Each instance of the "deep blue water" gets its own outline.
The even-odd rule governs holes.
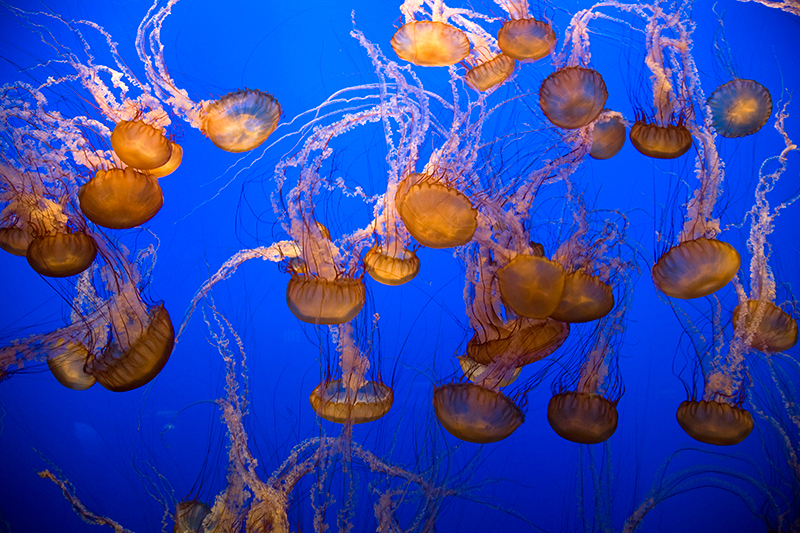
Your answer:
[[[373,364],[396,393],[393,409],[382,420],[354,427],[354,441],[403,468],[433,476],[454,490],[438,510],[438,531],[621,531],[626,519],[650,497],[658,502],[640,525],[640,531],[765,531],[775,512],[763,504],[765,491],[791,498],[782,508],[798,528],[799,465],[780,447],[777,432],[756,415],[754,432],[741,444],[723,448],[697,443],[682,431],[674,417],[695,357],[687,317],[708,337],[712,334],[714,296],[672,306],[657,296],[648,272],[664,246],[655,235],[675,233],[685,212],[683,205],[695,185],[695,151],[667,163],[644,158],[628,141],[619,155],[608,161],[585,160],[573,175],[591,209],[620,211],[628,217],[626,257],[637,264],[616,359],[625,390],[618,404],[619,428],[605,445],[584,446],[565,441],[552,431],[545,417],[553,375],[586,345],[594,324],[576,326],[568,342],[551,357],[556,362],[537,386],[535,369],[525,368],[515,390],[525,394],[525,423],[505,441],[482,446],[460,442],[440,428],[431,405],[432,387],[459,377],[457,361],[472,333],[464,312],[464,269],[451,250],[420,249],[421,273],[407,285],[387,288],[367,280],[368,312],[380,315]],[[282,127],[261,148],[243,156],[219,151],[200,132],[175,118],[171,131],[184,150],[183,164],[175,174],[161,179],[165,206],[142,230],[107,231],[132,250],[157,243],[157,262],[146,293],[150,301],[163,301],[178,326],[196,290],[234,253],[285,238],[271,204],[273,166],[295,148],[296,137],[272,144],[275,137],[298,130],[291,120],[342,88],[377,82],[369,56],[349,34],[354,25],[393,61],[389,39],[403,21],[395,2],[214,2],[182,0],[166,20],[161,37],[172,78],[195,99],[213,98],[238,88],[259,88],[276,96],[283,109]],[[158,531],[178,500],[195,497],[210,503],[225,488],[227,438],[215,400],[224,396],[224,366],[200,314],[194,314],[162,373],[145,387],[118,395],[96,386],[81,393],[61,387],[43,364],[27,366],[0,385],[0,531],[87,531],[102,527],[83,524],[55,485],[36,476],[38,470],[59,468],[86,507],[136,532]],[[265,480],[303,438],[339,432],[337,425],[317,419],[306,398],[336,360],[326,339],[291,315],[284,300],[288,276],[272,263],[251,260],[213,290],[214,301],[242,338],[247,355],[249,412],[245,422],[260,476]],[[769,89],[777,109],[800,87],[796,53],[800,40],[800,17],[752,3],[728,3],[716,7],[739,76],[757,80]],[[74,290],[69,279],[53,281],[35,274],[23,259],[0,254],[0,333],[4,342],[64,326]],[[751,208],[760,165],[784,147],[771,119],[761,131],[747,138],[716,140],[727,173],[717,209],[725,239],[742,253],[742,276],[748,276],[746,212]],[[592,67],[603,74],[610,95],[606,105],[632,120],[647,103],[643,21],[624,15],[635,27],[609,20],[592,21]],[[485,138],[517,135],[522,118],[533,132],[520,143],[497,143],[511,169],[496,178],[509,181],[515,165],[534,165],[553,132],[540,114],[525,114],[542,79],[554,70],[547,59],[517,67],[516,79],[493,94],[497,104],[525,90],[534,94],[501,108],[483,129]],[[127,2],[11,2],[19,7],[97,22],[112,35],[128,67],[144,78],[133,42],[149,3],[135,0]],[[66,64],[30,68],[57,57],[19,17],[0,7],[0,80],[37,84],[70,71]],[[381,127],[373,123],[337,138],[331,174],[375,194],[385,176],[385,144]],[[789,206],[778,218],[770,241],[779,302],[790,301],[800,276],[797,206]],[[691,11],[695,25],[693,52],[705,95],[728,79],[712,43],[719,26],[710,2],[696,1]],[[317,211],[335,236],[366,225],[368,213],[358,202],[323,196]],[[556,183],[535,204],[548,246],[558,246],[566,190]],[[353,472],[359,490],[352,519],[356,531],[375,530],[371,484],[377,476],[358,464]],[[65,84],[47,94],[54,108],[97,116],[89,96],[76,85]],[[304,483],[295,492],[288,515],[293,531],[313,531],[311,483]],[[753,354],[751,400],[763,408],[778,394],[759,354]],[[775,205],[798,194],[800,155],[791,153],[788,169],[768,198]],[[555,2],[536,7],[552,19],[560,44],[571,14],[591,4]],[[427,90],[450,98],[447,69],[416,69]],[[78,40],[56,20],[39,18],[62,44],[79,51]],[[800,141],[797,101],[789,102],[786,134]],[[99,63],[110,64],[105,41],[86,30]],[[723,313],[731,313],[737,297],[729,285],[717,294]],[[346,476],[338,468],[326,489],[340,501]],[[504,15],[495,4],[476,2],[471,7],[483,14]],[[418,511],[413,503],[399,514],[404,528]],[[800,427],[788,425],[791,449],[799,441]],[[332,504],[326,519],[335,531],[338,504]],[[795,366],[784,385],[792,393],[798,377]],[[786,369],[798,354],[796,346],[786,354]],[[374,321],[365,319],[358,324],[365,333]],[[421,151],[428,153],[437,140],[431,137]]]

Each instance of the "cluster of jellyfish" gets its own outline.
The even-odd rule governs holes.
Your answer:
[[[441,0],[406,0],[400,7],[403,23],[390,39],[373,42],[357,29],[351,31],[374,67],[377,82],[343,89],[293,121],[295,132],[277,129],[283,113],[276,97],[260,90],[238,90],[215,99],[192,101],[171,77],[163,53],[161,30],[178,1],[155,2],[138,28],[135,46],[146,79],[140,81],[98,24],[4,6],[54,49],[67,73],[37,86],[19,82],[3,86],[0,180],[0,248],[27,261],[40,276],[71,279],[76,289],[67,326],[9,342],[0,349],[0,371],[4,377],[42,360],[60,384],[80,392],[98,382],[109,391],[126,392],[148,385],[163,370],[188,323],[201,310],[225,366],[225,389],[218,403],[229,440],[226,488],[209,504],[193,498],[174,505],[174,531],[289,531],[288,501],[304,475],[333,476],[332,457],[393,480],[374,490],[377,531],[400,531],[395,514],[407,498],[419,498],[423,509],[407,530],[432,531],[440,501],[456,493],[445,481],[410,471],[373,454],[353,440],[353,425],[377,422],[393,409],[394,395],[359,333],[373,282],[393,288],[413,281],[421,270],[420,248],[451,250],[463,270],[464,314],[472,335],[457,357],[458,373],[436,377],[430,400],[440,427],[459,441],[489,445],[508,438],[526,421],[527,392],[547,376],[554,378],[545,418],[554,432],[564,440],[588,446],[607,442],[618,428],[624,363],[619,357],[636,279],[643,272],[699,341],[685,384],[689,397],[677,406],[676,421],[689,436],[704,445],[733,446],[747,438],[759,418],[781,435],[796,468],[798,416],[776,357],[797,345],[798,329],[791,303],[779,300],[768,240],[777,217],[795,198],[771,207],[767,197],[787,168],[787,156],[796,149],[783,125],[789,111],[761,83],[733,75],[705,99],[692,53],[691,5],[632,4],[606,0],[573,15],[561,38],[548,18],[534,14],[526,0],[496,0],[500,17],[445,5]],[[179,170],[184,152],[169,130],[175,119],[187,123],[223,151],[245,154],[260,149],[276,130],[296,143],[272,168],[272,205],[285,239],[237,252],[201,285],[177,329],[162,303],[150,303],[143,290],[155,268],[155,247],[130,251],[114,232],[141,227],[158,215],[164,201],[159,181]],[[242,343],[228,320],[215,308],[212,290],[252,258],[277,263],[286,281],[286,307],[298,320],[327,335],[337,356],[309,396],[310,409],[322,420],[341,426],[337,436],[303,440],[267,481],[258,475],[243,421],[248,409]],[[577,171],[592,161],[614,158],[627,139],[641,155],[657,160],[678,160],[695,155],[694,187],[679,229],[651,264],[643,264],[640,244],[631,241],[625,212],[590,208]],[[753,205],[746,215],[749,274],[743,274],[740,252],[725,240],[717,209],[725,174],[719,144],[758,134],[771,119],[786,147],[759,170]],[[627,25],[642,24],[650,105],[631,120],[605,106],[609,95],[603,75],[592,67],[589,26],[600,19]],[[521,98],[529,99],[556,149],[511,179],[489,175],[482,166],[490,117]],[[382,128],[386,141],[385,177],[376,191],[355,190],[327,175],[334,144],[369,124]],[[82,89],[99,116],[66,116],[50,108],[45,92]],[[367,215],[356,228],[326,227],[324,208],[333,198],[361,202]],[[565,220],[548,230],[537,216],[540,195],[561,191]],[[499,97],[521,71],[553,68],[531,94]],[[86,509],[64,478],[45,470],[86,522],[123,527]],[[757,392],[769,407],[747,406],[752,374],[770,374],[779,390]],[[451,94],[437,94],[422,86],[419,69],[446,70]],[[114,66],[98,65],[83,32],[99,33],[109,47]],[[62,25],[79,37],[84,58],[60,43],[46,27]],[[782,527],[798,527],[800,516],[787,504],[770,499]],[[692,302],[713,301],[712,325],[689,315]],[[645,502],[624,526],[633,531],[664,493]],[[338,518],[341,531],[352,528],[346,498]],[[727,309],[721,291],[732,286],[738,304]],[[315,510],[314,529],[325,531],[325,511]]]

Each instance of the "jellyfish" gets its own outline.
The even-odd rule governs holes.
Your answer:
[[[547,77],[542,83],[539,90],[539,103],[544,114],[556,126],[567,129],[575,129],[583,127],[589,124],[599,117],[604,107],[608,95],[605,83],[602,77],[597,71],[579,66],[563,67]]]
[[[750,347],[763,352],[782,352],[790,349],[797,343],[798,335],[797,320],[775,303],[777,298],[776,283],[773,272],[769,265],[770,249],[768,238],[773,233],[775,218],[793,202],[794,198],[780,204],[772,209],[766,195],[772,191],[787,167],[787,155],[796,149],[784,128],[786,109],[785,105],[777,115],[775,128],[784,139],[784,148],[778,156],[767,159],[759,168],[759,178],[755,192],[755,203],[747,215],[750,220],[750,230],[747,247],[751,257],[750,266],[749,293],[736,277],[733,281],[739,300],[737,307],[733,310],[732,321],[734,330],[744,338],[743,342]],[[776,162],[778,166],[774,171],[768,173],[768,166]]]
[[[621,114],[608,110],[604,110],[595,122],[592,131],[592,145],[589,154],[592,158],[602,160],[614,157],[622,148],[625,142],[626,130],[626,125],[624,119]]]
[[[707,105],[711,111],[711,118],[712,124],[717,133],[728,138],[742,137],[759,131],[766,123],[772,112],[772,101],[769,91],[761,84],[753,80],[735,79],[724,84],[714,90],[708,100]]]
[[[194,102],[187,95],[186,91],[179,88],[169,74],[164,57],[161,33],[163,24],[176,2],[169,2],[163,7],[157,9],[157,1],[138,27],[136,41],[137,52],[145,68],[145,73],[156,95],[171,106],[173,112],[209,138],[215,145],[223,150],[234,153],[248,152],[261,145],[277,127],[281,114],[281,106],[273,95],[257,89],[243,89],[231,92],[217,99]]]
[[[165,165],[172,157],[172,145],[158,129],[141,121],[123,121],[117,123],[111,134],[110,142],[115,153],[126,165],[142,170],[151,170]]]
[[[124,229],[136,227],[150,220],[156,215],[163,205],[163,194],[156,178],[128,167],[124,169],[114,168],[107,170],[99,170],[96,175],[81,187],[78,194],[81,211],[86,217],[97,225],[112,229]]]
[[[496,0],[497,4],[508,13],[510,19],[504,22],[497,35],[498,45],[505,55],[520,61],[534,61],[542,58],[550,54],[551,49],[555,47],[556,36],[549,21],[533,18],[530,14],[527,0]]]
[[[427,2],[431,6],[430,21],[425,20],[417,21],[414,14],[421,11],[423,6],[426,2],[412,1],[405,1],[400,8],[406,22],[394,35],[391,40],[391,45],[398,57],[403,60],[421,66],[450,66],[466,58],[470,51],[470,41],[467,34],[449,23],[450,18],[467,10],[449,8],[442,2]]]
[[[553,381],[553,396],[548,403],[547,418],[552,429],[561,437],[570,441],[582,444],[596,444],[608,440],[617,429],[618,417],[616,406],[623,392],[615,355],[619,349],[618,335],[624,332],[624,315],[627,302],[623,301],[618,305],[614,312],[601,318],[594,334],[592,344],[587,348],[579,349],[577,353],[585,353],[582,358],[573,364],[566,366],[564,371]]]

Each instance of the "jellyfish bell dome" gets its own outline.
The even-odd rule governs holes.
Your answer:
[[[490,60],[480,64],[468,70],[464,78],[467,84],[478,91],[484,92],[504,82],[511,74],[514,70],[515,66],[515,60],[503,54],[499,54]]]
[[[565,273],[563,268],[560,264],[542,257],[530,255],[518,255],[506,265],[497,270],[497,279],[503,303],[509,307],[518,315],[531,318],[545,318],[551,315],[557,308],[562,298],[565,285]]]
[[[340,324],[350,321],[358,315],[365,303],[365,290],[363,282],[359,279],[341,277],[334,280],[328,280],[314,276],[292,274],[287,286],[287,304],[290,310],[299,320],[313,324],[326,325]]]
[[[400,183],[395,198],[397,210],[408,232],[421,244],[430,248],[445,248],[461,246],[471,241],[477,227],[477,211],[472,205],[468,197],[458,190],[436,182],[432,182],[428,176],[421,174],[411,174]]]
[[[152,177],[159,178],[167,176],[171,174],[178,169],[182,162],[183,150],[181,146],[176,143],[170,143],[172,149],[170,158],[164,165],[145,171],[144,173]]]
[[[603,282],[596,276],[591,276],[579,270],[566,275],[562,297],[556,308],[550,315],[555,320],[572,323],[581,323],[596,320],[608,314],[613,308],[615,302],[611,286]]]
[[[530,18],[514,19],[506,21],[498,31],[497,40],[498,45],[505,55],[518,60],[538,60],[548,55],[556,40],[556,35],[550,23]]]
[[[592,145],[589,154],[593,159],[604,160],[614,157],[624,146],[626,134],[626,128],[624,120],[620,117],[615,115],[605,116],[605,112],[594,122],[592,137]]]
[[[201,130],[218,147],[228,152],[237,153],[249,151],[261,145],[277,127],[281,113],[281,106],[272,95],[258,90],[245,89],[230,93],[204,105]]]
[[[453,383],[434,388],[433,402],[435,413],[442,426],[452,435],[462,440],[475,443],[490,443],[502,440],[511,435],[525,419],[522,411],[507,397],[501,393],[470,383]]]
[[[114,338],[100,355],[87,361],[86,371],[94,376],[103,387],[114,392],[123,392],[132,390],[147,384],[161,371],[171,355],[174,343],[174,329],[169,314],[162,304],[151,307],[149,314],[149,321],[146,328],[139,337],[133,340],[127,348],[120,346]]]
[[[96,381],[95,377],[85,372],[84,367],[90,355],[89,351],[83,343],[71,341],[61,341],[59,346],[55,347],[54,351],[61,351],[53,357],[48,357],[47,362],[48,367],[53,375],[60,384],[70,389],[79,391],[89,389]]]
[[[399,58],[419,66],[448,66],[453,65],[466,58],[470,51],[470,45],[469,40],[464,32],[444,22],[432,21],[413,21],[405,24],[395,33],[391,40],[391,45]]]
[[[630,133],[631,142],[638,151],[648,157],[660,159],[673,159],[683,155],[692,147],[692,136],[688,129],[682,124],[673,124],[662,126],[641,120],[637,120],[631,128]]]
[[[747,410],[724,403],[713,401],[687,401],[681,403],[676,414],[677,420],[683,430],[694,439],[703,443],[724,446],[737,444],[741,442],[750,434],[754,425],[752,417]]]
[[[467,355],[457,357],[462,371],[465,377],[474,383],[479,383],[488,369],[488,365],[479,363],[475,361]],[[511,384],[517,380],[522,370],[522,366],[518,366],[508,373],[500,377],[497,386],[502,388]]]
[[[5,227],[0,229],[0,248],[12,255],[21,256],[25,256],[29,245],[33,238],[30,230],[14,227]]]
[[[171,159],[172,145],[165,137],[160,130],[142,121],[121,121],[115,126],[110,139],[113,150],[123,163],[131,167],[142,170],[154,169],[164,165]]]
[[[415,277],[418,273],[420,269],[420,260],[413,251],[406,249],[401,252],[401,257],[394,257],[382,249],[380,245],[376,244],[365,254],[363,262],[365,271],[376,281],[383,284],[393,286],[400,285],[406,283]]]
[[[763,316],[753,334],[750,346],[758,350],[768,352],[781,352],[791,349],[798,341],[798,327],[795,319],[771,302],[760,302],[756,300],[747,300],[747,317],[745,321],[745,330],[750,330],[752,321],[760,306],[764,306]],[[734,329],[738,328],[741,303],[735,309],[733,313],[733,325]]]
[[[322,418],[329,421],[342,424],[349,421],[355,424],[365,423],[377,420],[385,415],[390,409],[393,403],[393,392],[391,388],[381,383],[373,381],[367,381],[355,391],[344,386],[341,379],[321,383],[313,390],[309,398],[312,408]]]
[[[499,360],[511,363],[518,368],[540,360],[556,351],[566,340],[570,331],[569,324],[549,318],[536,320],[526,320],[522,322],[522,326],[501,332],[500,338],[482,342],[478,339],[477,335],[468,341],[466,349],[467,357],[479,364],[488,365]]]
[[[128,167],[124,169],[113,168],[109,170],[99,170],[96,175],[81,187],[78,194],[81,212],[90,220],[100,226],[111,229],[126,229],[135,227],[146,222],[156,215],[163,205],[163,194],[156,178]]]
[[[731,245],[718,240],[702,238],[683,242],[667,251],[656,263],[650,272],[656,287],[670,297],[685,299],[698,298],[709,295],[726,285],[738,271],[740,264],[740,255]]]
[[[561,68],[550,75],[541,83],[539,94],[539,103],[544,114],[554,125],[566,129],[575,129],[583,127],[596,120],[604,108],[608,95],[607,89],[602,77],[597,71],[578,66]]]
[[[760,130],[766,123],[772,112],[773,103],[768,89],[754,80],[736,79],[726,83],[715,89],[707,101],[707,105],[711,112],[711,121],[714,128],[720,135],[729,138],[737,138],[752,134]]]
[[[201,530],[201,526],[207,515],[211,513],[211,508],[203,502],[198,500],[188,500],[177,503],[174,516],[174,526],[173,533],[195,533]]]
[[[32,269],[43,276],[54,277],[66,277],[78,274],[87,269],[93,262],[97,253],[97,246],[94,238],[87,234],[80,232],[73,233],[58,233],[36,237],[32,240],[26,251],[26,257]]]
[[[561,437],[572,442],[583,444],[596,444],[606,441],[615,432],[618,422],[618,414],[614,403],[597,394],[581,392],[568,391],[553,396],[549,401],[547,413],[547,419],[552,429]]]

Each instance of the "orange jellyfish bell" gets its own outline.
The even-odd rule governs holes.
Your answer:
[[[148,175],[157,178],[164,177],[173,173],[181,165],[183,152],[182,147],[176,143],[171,143],[171,147],[172,149],[170,159],[165,164],[145,172]]]
[[[561,300],[556,308],[550,315],[554,319],[565,322],[574,323],[581,323],[596,320],[606,315],[613,309],[615,301],[611,287],[595,276],[590,276],[580,271],[576,271],[566,275],[563,294]]]
[[[125,229],[135,227],[148,221],[159,211],[163,203],[163,194],[156,178],[130,168],[101,170],[90,180],[81,187],[78,194],[81,212],[90,220],[100,226],[112,229]]]
[[[603,120],[603,115],[594,123],[592,138],[592,145],[589,154],[592,158],[600,160],[608,159],[616,155],[622,148],[625,142],[626,132],[625,122],[618,116],[611,116]]]
[[[481,343],[477,335],[468,341],[466,351],[467,357],[479,364],[488,365],[500,359],[518,368],[538,361],[554,352],[566,341],[570,331],[569,324],[548,318],[546,319],[524,321],[522,327],[501,331],[500,338]]]
[[[583,444],[595,444],[603,442],[612,436],[618,426],[618,414],[614,403],[597,394],[570,391],[554,395],[548,403],[547,418],[552,429],[561,437],[572,442]]]
[[[110,138],[112,147],[116,155],[128,166],[143,170],[155,169],[167,163],[170,159],[172,148],[171,144],[157,128],[138,120],[136,121],[120,121],[115,127]]]
[[[300,320],[310,323],[324,325],[342,324],[351,320],[357,316],[365,302],[365,288],[361,280],[344,277],[331,281],[319,277],[300,275],[292,275],[287,286],[287,304],[292,313]]]
[[[470,45],[469,40],[464,32],[444,22],[430,21],[413,21],[405,24],[395,33],[391,40],[391,46],[400,59],[421,66],[450,66],[464,59],[470,53]]]
[[[25,229],[14,227],[0,228],[0,248],[13,255],[21,256],[25,256],[29,245],[33,238],[29,229]]]
[[[695,440],[708,444],[723,446],[738,444],[744,440],[753,429],[754,423],[751,415],[747,410],[724,403],[713,401],[687,401],[681,403],[676,414],[677,420],[683,430]]]
[[[395,199],[397,210],[407,230],[420,244],[432,248],[445,248],[461,246],[471,241],[477,227],[477,211],[472,205],[468,197],[459,191],[436,182],[430,182],[423,174],[412,174],[404,179],[398,187]]]
[[[659,159],[673,159],[683,155],[692,147],[692,136],[688,129],[682,124],[662,126],[645,122],[640,120],[635,122],[630,132],[630,139],[635,148],[641,153],[646,156]]]
[[[740,254],[730,245],[720,241],[703,238],[683,242],[671,248],[657,262],[652,269],[651,274],[656,287],[670,297],[685,299],[697,298],[709,295],[726,285],[738,271],[740,264]]]
[[[114,392],[123,392],[133,390],[150,382],[163,368],[171,354],[174,343],[174,329],[168,313],[162,304],[150,308],[149,319],[146,330],[126,348],[120,347],[114,339],[99,356],[87,362],[86,371],[94,376],[103,387]]]
[[[773,105],[770,93],[764,86],[753,80],[735,79],[717,88],[708,99],[707,104],[711,111],[711,119],[714,129],[721,135],[728,138],[734,138],[746,136],[757,132],[765,125],[771,114]]]
[[[87,269],[94,261],[97,251],[96,241],[90,236],[84,233],[76,233],[60,233],[33,238],[27,250],[26,257],[32,269],[41,275],[51,277],[66,277],[78,274]]]
[[[606,86],[601,75],[597,71],[576,66],[561,68],[550,75],[542,82],[539,92],[539,101],[541,109],[547,118],[556,126],[567,129],[575,129],[583,127],[591,123],[599,116],[603,109],[608,96]]]
[[[515,66],[515,60],[503,54],[499,54],[490,60],[480,64],[468,70],[464,78],[467,83],[473,88],[478,91],[484,92],[495,86],[500,84],[506,80],[514,70]]]
[[[198,500],[180,501],[176,506],[173,520],[175,523],[173,533],[193,533],[201,530],[201,526],[207,515],[211,513],[211,508],[203,502]]]
[[[411,280],[418,274],[420,267],[420,260],[413,251],[405,249],[398,258],[392,256],[385,252],[380,246],[376,244],[364,255],[364,267],[366,272],[375,280],[382,284],[394,286],[403,284]]]
[[[51,372],[60,384],[68,388],[79,391],[89,389],[96,381],[95,377],[85,372],[84,368],[85,364],[89,357],[89,351],[81,342],[68,342],[62,341],[60,346],[56,346],[62,351],[57,356],[47,358],[47,365]]]
[[[475,443],[490,443],[502,440],[511,435],[525,419],[522,411],[507,397],[501,393],[493,391],[472,383],[442,385],[434,389],[433,401],[435,413],[442,426],[452,435],[462,440]]]
[[[547,56],[556,40],[556,35],[549,23],[531,18],[525,19],[514,19],[506,21],[498,32],[497,41],[499,47],[505,55],[518,60],[537,60]]]
[[[276,128],[281,114],[281,106],[272,95],[258,90],[245,89],[230,93],[206,105],[204,111],[201,130],[218,147],[226,151],[236,153],[249,151],[263,143]]]
[[[798,327],[795,319],[771,302],[765,302],[761,303],[757,300],[747,300],[747,315],[745,327],[749,331],[751,322],[760,305],[764,306],[763,316],[753,335],[750,346],[758,350],[768,352],[781,352],[791,349],[798,341]],[[738,326],[740,309],[740,305],[735,308],[733,315],[733,326],[736,330]]]
[[[374,421],[384,416],[390,409],[393,403],[393,392],[391,388],[381,383],[368,380],[355,391],[344,387],[342,380],[338,379],[333,381],[320,383],[312,392],[309,398],[312,408],[322,418],[329,421],[342,424],[348,421],[356,424]]]
[[[563,268],[557,263],[543,257],[522,255],[518,255],[510,262],[497,271],[497,279],[503,303],[518,315],[531,318],[544,318],[549,316],[556,310],[564,292],[565,282],[565,274]]]

